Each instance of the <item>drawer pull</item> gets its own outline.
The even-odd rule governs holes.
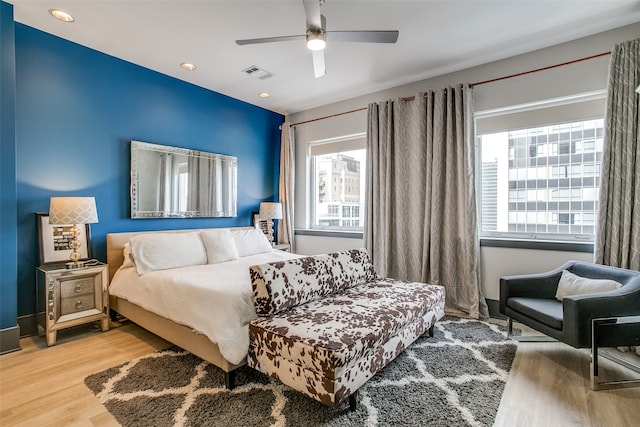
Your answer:
[[[78,300],[75,305],[75,308],[78,309],[82,308],[83,304],[82,301]]]
[[[81,285],[80,287],[80,284],[76,284],[74,291],[77,293],[81,293],[83,289]]]

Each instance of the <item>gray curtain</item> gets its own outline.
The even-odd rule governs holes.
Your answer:
[[[294,229],[294,192],[295,170],[295,146],[294,131],[289,122],[285,122],[282,126],[281,135],[280,172],[279,183],[279,201],[282,205],[283,213],[283,217],[278,223],[278,243],[289,243],[291,248],[291,252],[295,252]]]
[[[479,252],[476,223],[476,210],[474,172],[474,143],[472,91],[467,84],[419,94],[413,100],[393,100],[368,105],[367,164],[365,225],[365,244],[371,255],[378,273],[383,276],[442,285],[446,288],[446,308],[449,313],[465,313],[473,318],[488,317],[488,309],[480,291],[478,275]]]
[[[170,181],[172,162],[172,157],[170,153],[160,153],[159,179],[158,180],[159,184],[157,200],[156,206],[153,210],[169,212],[171,211],[171,188]]]
[[[601,172],[598,224],[595,257],[596,263],[631,269],[640,270],[640,138],[639,134],[640,120],[639,111],[640,95],[634,91],[640,84],[640,38],[614,46],[610,61],[605,126],[604,148]]]
[[[188,185],[187,210],[192,211],[212,213],[225,209],[224,198],[223,183],[229,181],[223,179],[222,172],[223,170],[220,158],[212,158],[190,155],[188,158]]]

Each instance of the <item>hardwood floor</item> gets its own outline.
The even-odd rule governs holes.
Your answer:
[[[103,332],[92,332],[87,325],[59,332],[57,345],[48,348],[43,337],[29,337],[21,340],[22,351],[0,356],[0,426],[117,426],[118,424],[83,383],[85,376],[169,346],[167,342],[130,323]],[[520,343],[494,425],[507,427],[528,426],[590,426],[623,427],[640,425],[640,388],[592,392],[589,386],[589,353],[585,350],[576,350],[562,343]],[[617,371],[608,361],[603,361],[607,373]],[[639,374],[621,369],[618,373],[630,376]]]
[[[590,352],[585,349],[578,350],[559,342],[520,342],[494,425],[508,427],[553,426],[631,427],[640,425],[640,388],[634,388],[600,391],[592,391],[590,387]],[[601,358],[601,380],[616,380],[634,378],[639,378],[640,374],[618,366],[607,360]]]
[[[167,342],[131,323],[115,327],[106,332],[92,332],[89,324],[58,332],[57,345],[47,348],[45,338],[36,336],[21,339],[21,351],[0,356],[0,426],[118,426],[117,422],[99,402],[84,384],[83,379],[88,375],[169,346]]]

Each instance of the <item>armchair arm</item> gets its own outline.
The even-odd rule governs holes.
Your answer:
[[[578,348],[591,346],[591,321],[595,318],[621,317],[625,316],[640,315],[640,280],[635,280],[634,283],[630,283],[616,290],[595,294],[568,296],[563,299],[563,329],[567,334],[568,343]]]
[[[506,276],[500,278],[500,313],[505,313],[506,304],[508,299],[512,297],[522,297],[537,298],[554,299],[562,271],[573,265],[577,261],[569,261],[561,266],[548,272],[522,275]]]

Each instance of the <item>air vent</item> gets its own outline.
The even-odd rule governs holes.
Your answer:
[[[243,70],[243,72],[249,75],[258,79],[263,80],[273,77],[275,75],[263,69],[254,65]]]

